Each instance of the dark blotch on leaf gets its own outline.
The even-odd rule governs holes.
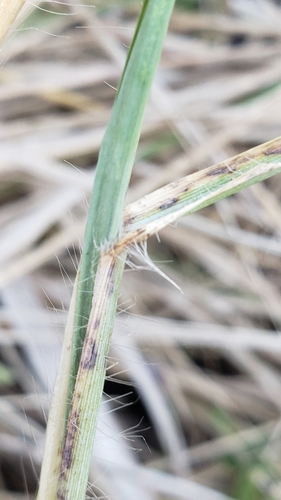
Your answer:
[[[100,319],[98,317],[95,321],[94,326],[95,331],[99,326],[100,324]]]
[[[136,218],[136,216],[132,216],[130,217],[126,220],[127,225],[128,224],[131,224]]]
[[[165,209],[169,208],[175,204],[176,202],[177,204],[178,198],[173,198],[167,201],[167,202],[160,205],[159,208],[160,209]]]
[[[91,346],[88,347],[86,355],[83,362],[83,369],[88,370],[89,370],[94,368],[97,356],[97,353],[95,349],[96,345],[95,346],[95,342],[93,339]]]
[[[63,477],[63,471],[70,468],[72,460],[72,455],[75,435],[78,429],[79,425],[79,415],[77,411],[75,411],[72,415],[70,411],[70,415],[71,421],[68,422],[68,429],[67,438],[65,442],[62,457],[62,470],[61,477]]]
[[[108,277],[111,278],[113,274],[115,266],[115,262],[112,262],[110,266],[110,268],[108,272]]]
[[[270,149],[264,152],[265,155],[267,156],[277,154],[281,154],[281,147],[277,147],[277,148]]]
[[[227,166],[225,166],[227,165],[215,168],[209,172],[208,173],[207,175],[209,176],[213,176],[220,175],[227,173],[231,173],[231,169]]]

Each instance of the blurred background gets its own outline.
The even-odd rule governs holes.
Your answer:
[[[88,497],[115,500],[164,500],[168,499],[207,500],[281,500],[281,205],[281,178],[276,176],[184,219],[149,240],[141,259],[130,254],[124,277],[106,379],[103,400],[89,480]],[[99,149],[141,5],[141,1],[62,1],[28,3],[2,47],[0,74],[0,263],[0,500],[35,498],[44,445],[45,426],[69,302],[79,260],[88,205]],[[177,0],[148,107],[127,201],[132,202],[161,186],[281,135],[281,2],[270,0]],[[181,292],[150,267],[146,251],[155,265],[181,288]]]

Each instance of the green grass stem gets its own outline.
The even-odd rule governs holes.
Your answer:
[[[121,278],[126,253],[116,259],[110,256],[111,266],[108,270],[101,254],[104,249],[113,246],[122,230],[124,202],[133,166],[144,113],[154,75],[160,56],[171,13],[175,0],[146,0],[140,16],[112,111],[112,115],[101,146],[89,212],[78,278],[75,285],[77,299],[72,316],[74,324],[72,333],[70,327],[64,342],[62,360],[59,370],[58,379],[63,386],[56,386],[51,408],[47,433],[47,444],[43,462],[38,499],[53,498],[80,500],[85,497],[89,466],[105,375],[105,360],[109,347],[119,291],[119,282]],[[61,420],[62,412],[57,410],[58,405],[63,405],[67,422],[66,431],[64,436],[64,424]],[[60,374],[65,371],[69,374],[68,392],[66,392],[65,377]],[[99,298],[102,294],[105,302],[100,303]],[[98,268],[99,281],[97,286],[96,277]],[[71,362],[65,351],[71,354]],[[93,288],[96,292],[93,298]],[[81,359],[83,341],[84,345]]]
[[[175,0],[146,0],[143,7],[129,52],[109,123],[101,146],[92,196],[90,205],[83,252],[81,262],[81,272],[78,293],[75,332],[73,350],[73,362],[71,372],[70,398],[72,393],[91,307],[94,281],[101,250],[105,245],[113,242],[121,233],[125,197],[130,179],[138,144],[145,107],[148,99],[153,78],[160,56],[164,39]]]

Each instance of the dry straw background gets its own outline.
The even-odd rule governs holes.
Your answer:
[[[175,226],[167,228],[131,257],[124,276],[96,442],[93,455],[88,494],[90,498],[153,500],[177,499],[198,500],[256,500],[281,498],[281,206],[281,180],[279,175],[186,218]],[[0,500],[34,498],[44,445],[45,424],[73,282],[81,248],[85,221],[97,157],[141,2],[88,1],[82,4],[69,0],[26,5],[24,24],[17,23],[2,47],[0,75],[0,177],[0,362]],[[146,116],[138,155],[127,200],[132,201],[169,182],[281,135],[281,7],[272,0],[192,1],[179,2],[173,16]],[[146,251],[154,264],[181,288],[182,293],[151,268]]]

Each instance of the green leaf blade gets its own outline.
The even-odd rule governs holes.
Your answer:
[[[125,213],[125,233],[124,240],[130,234],[130,239],[143,239],[145,234],[150,235],[155,233],[165,226],[174,222],[179,218],[194,212],[243,189],[253,184],[261,181],[281,172],[281,138],[278,138],[218,164],[183,178],[160,189],[140,200],[128,206]],[[122,247],[122,239],[118,246]],[[137,233],[141,236],[138,238]]]
[[[101,250],[107,244],[117,238],[121,230],[125,197],[130,179],[141,129],[145,107],[148,99],[152,82],[161,53],[163,43],[174,4],[174,0],[146,0],[143,7],[127,59],[125,67],[113,108],[111,117],[101,146],[85,235],[84,249],[81,260],[80,281],[78,293],[72,367],[70,376],[69,399],[73,392],[75,378],[78,368],[81,353],[81,349],[91,308],[95,276]]]

